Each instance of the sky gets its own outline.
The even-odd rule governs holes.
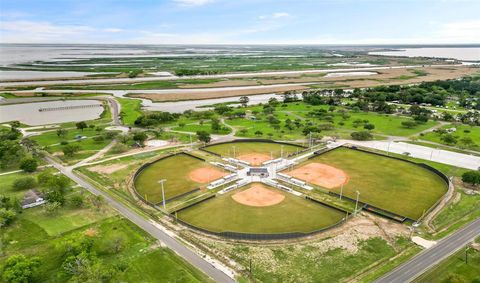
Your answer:
[[[480,0],[0,0],[0,43],[99,43],[122,44],[444,44],[480,43]]]

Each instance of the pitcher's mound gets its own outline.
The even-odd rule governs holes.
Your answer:
[[[251,154],[246,154],[238,156],[238,159],[245,161],[249,163],[254,166],[260,165],[264,162],[270,160],[270,155],[257,153],[249,153]]]
[[[220,178],[221,178],[227,175],[228,174],[218,169],[210,167],[206,166],[208,167],[203,167],[193,170],[189,173],[189,178],[193,181],[199,183],[208,183]]]
[[[319,163],[311,163],[303,166],[286,173],[295,178],[309,182],[329,189],[341,186],[343,184],[347,183],[350,177],[343,171],[339,169],[325,164]]]
[[[248,189],[233,195],[232,198],[237,202],[248,206],[261,207],[271,206],[279,203],[283,201],[285,197],[283,194],[274,191],[267,188],[262,185],[258,184],[254,184]]]

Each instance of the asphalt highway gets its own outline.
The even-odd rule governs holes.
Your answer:
[[[430,248],[425,250],[407,262],[401,265],[389,273],[380,278],[375,282],[380,283],[403,283],[412,281],[433,266],[446,258],[465,246],[478,236],[480,235],[480,218],[472,222],[468,225],[458,230],[454,233],[438,242],[437,244]]]

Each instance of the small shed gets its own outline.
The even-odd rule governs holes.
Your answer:
[[[36,190],[28,190],[25,194],[24,196],[21,204],[23,209],[25,209],[38,206],[43,204],[47,202],[43,199],[43,194]]]

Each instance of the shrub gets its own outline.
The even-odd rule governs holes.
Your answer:
[[[36,160],[32,158],[26,158],[22,160],[20,164],[20,169],[25,170],[23,171],[28,172],[30,173],[36,171],[38,164]]]
[[[23,177],[15,180],[12,185],[15,190],[25,190],[34,188],[37,184],[35,178],[28,176],[27,177]]]
[[[373,137],[369,132],[365,131],[361,131],[359,132],[352,132],[351,135],[352,139],[357,140],[363,141],[366,140],[371,140]]]

